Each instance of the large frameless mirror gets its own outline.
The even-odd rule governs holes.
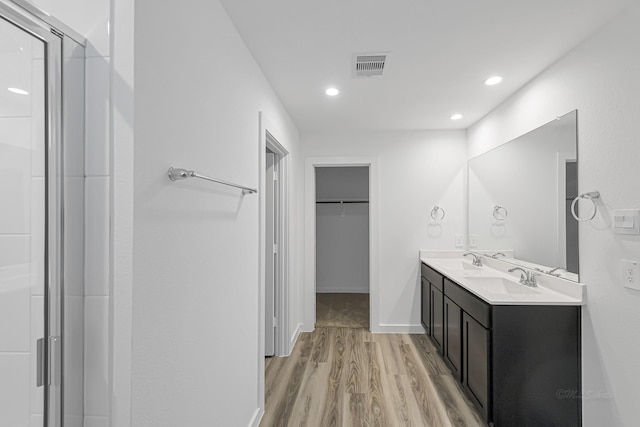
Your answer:
[[[500,258],[509,262],[575,281],[579,281],[578,222],[572,217],[570,207],[578,192],[577,121],[577,111],[573,111],[561,117],[469,161],[469,240],[470,250]]]

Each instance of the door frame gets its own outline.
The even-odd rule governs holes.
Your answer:
[[[266,231],[266,201],[265,197],[266,179],[266,154],[267,148],[275,154],[275,162],[278,166],[279,175],[278,179],[279,203],[278,251],[279,253],[277,269],[279,279],[275,285],[277,319],[275,323],[275,356],[282,356],[290,354],[296,337],[290,338],[289,323],[289,277],[291,236],[290,231],[290,170],[289,153],[279,141],[285,141],[278,130],[263,112],[259,112],[259,216],[259,300],[258,315],[259,319],[258,374],[258,400],[260,412],[264,412],[265,360],[265,293],[266,255],[265,251]]]
[[[280,262],[280,254],[277,245],[281,246],[279,229],[280,223],[279,208],[280,210],[279,167],[278,156],[267,146],[266,157],[265,191],[263,195],[265,200],[265,242],[264,246],[265,256],[265,313],[264,317],[265,325],[265,357],[276,356],[275,346],[277,326],[276,319],[278,304],[276,300],[276,289],[279,284],[280,274],[277,268]],[[271,135],[266,131],[267,145]]]
[[[566,169],[567,163],[577,162],[577,157],[576,153],[561,152],[556,155],[557,169],[557,181],[558,185],[557,194],[557,209],[556,242],[556,258],[558,266],[566,266],[567,261],[566,256],[566,230],[565,226],[566,220]]]
[[[278,132],[261,111],[260,116],[261,159],[260,164],[260,237],[261,241],[260,248],[260,272],[262,295],[261,310],[264,315],[265,263],[265,214],[266,208],[265,197],[265,157],[267,148],[275,154],[275,164],[279,173],[278,180],[278,202],[279,219],[277,240],[279,244],[278,251],[279,255],[276,275],[279,279],[275,284],[276,305],[275,309],[278,314],[275,324],[276,329],[275,336],[275,356],[282,356],[290,354],[294,341],[290,343],[288,330],[289,320],[289,276],[290,240],[289,195],[289,163],[288,152],[279,141]],[[262,349],[264,357],[264,345]],[[262,321],[264,316],[260,315]]]
[[[380,324],[379,302],[380,298],[379,291],[379,202],[378,198],[379,190],[379,161],[377,157],[359,157],[310,157],[305,160],[305,190],[304,194],[305,218],[304,236],[305,240],[304,263],[305,278],[304,285],[304,319],[306,331],[313,331],[315,327],[316,315],[316,198],[315,169],[319,167],[369,167],[369,275],[370,309],[370,332],[384,332]]]

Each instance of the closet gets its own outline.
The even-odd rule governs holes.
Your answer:
[[[369,327],[369,167],[316,167],[316,266],[317,326],[360,326]]]

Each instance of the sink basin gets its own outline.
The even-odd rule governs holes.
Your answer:
[[[495,294],[525,295],[530,294],[540,294],[540,292],[534,288],[531,288],[516,282],[500,277],[474,277],[468,277],[465,279],[475,286],[487,292]]]
[[[441,266],[446,269],[455,271],[476,270],[480,270],[480,267],[475,266],[471,264],[471,262],[455,259],[443,259],[437,261],[437,265]]]

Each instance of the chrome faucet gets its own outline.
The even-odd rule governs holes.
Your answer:
[[[556,271],[568,271],[565,269],[560,267],[556,267],[548,271],[547,274],[548,274],[559,277],[560,275],[561,277],[562,273],[556,273]]]
[[[492,258],[497,259],[500,255],[501,257],[505,257],[507,256],[503,253],[501,252],[497,252],[489,256]]]
[[[526,286],[533,287],[537,287],[537,284],[536,279],[537,275],[536,273],[527,271],[519,267],[515,267],[513,268],[508,270],[508,272],[513,272],[517,270],[522,271],[521,275],[519,283],[520,283]]]
[[[470,255],[474,258],[472,263],[474,266],[481,267],[483,266],[482,262],[481,257],[473,253],[467,252],[469,253],[464,253],[463,256],[466,256]]]
[[[559,267],[554,268],[549,270],[550,271],[546,271],[537,267],[536,266],[535,270],[542,273],[551,275],[557,277],[559,277],[563,274],[555,272],[561,270],[566,272],[567,270],[563,268]]]

